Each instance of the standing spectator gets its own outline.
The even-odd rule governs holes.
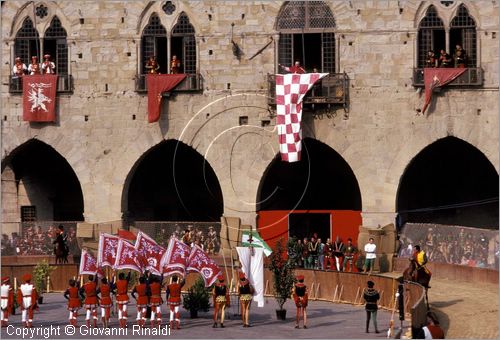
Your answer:
[[[377,325],[377,319],[378,301],[380,298],[379,292],[374,288],[374,281],[367,281],[367,288],[364,289],[363,296],[366,303],[365,307],[367,315],[366,324],[366,333],[369,333],[369,327],[370,319],[372,319],[375,330],[375,333],[379,333]]]
[[[50,54],[45,54],[44,57],[44,61],[41,66],[42,72],[42,74],[54,74],[56,69],[54,62],[53,62],[50,60],[51,58]]]
[[[322,241],[320,237],[318,240],[318,269],[320,270],[324,270],[324,253],[325,245]]]
[[[328,270],[328,269],[333,270],[333,246],[331,243],[330,237],[329,239],[328,237],[324,248],[325,262],[325,269]]]
[[[354,255],[358,252],[357,251],[356,247],[352,244],[352,239],[348,237],[347,245],[344,250],[344,259],[342,269],[342,270],[346,272],[347,264],[349,264],[349,272],[352,272],[354,259]]]
[[[455,49],[453,57],[455,66],[457,68],[465,68],[467,63],[467,57],[465,51],[460,44],[457,44]]]
[[[303,251],[303,246],[302,241],[301,239],[297,239],[297,249],[296,247],[297,255],[297,267],[302,268],[304,267],[304,263],[302,255]]]
[[[290,73],[298,74],[302,74],[306,73],[303,67],[301,66],[300,61],[296,60],[293,66],[288,67],[280,64],[279,65],[282,69]]]
[[[446,68],[448,68],[453,67],[453,61],[450,55],[443,49],[441,49],[440,52],[439,63],[439,67]]]
[[[365,260],[364,271],[362,272],[366,273],[367,271],[371,274],[374,264],[376,257],[376,245],[374,244],[374,240],[373,238],[369,238],[369,243],[365,244],[364,250],[366,255]]]
[[[425,67],[428,68],[433,68],[437,67],[437,59],[434,51],[433,50],[429,50],[427,54],[427,57],[425,63]]]
[[[335,241],[333,244],[333,255],[335,258],[336,268],[337,272],[342,270],[341,266],[344,249],[344,245],[339,236],[337,236]]]
[[[309,268],[309,242],[307,237],[305,237],[303,241],[303,246],[302,259],[304,264],[304,268],[307,269]]]
[[[308,268],[312,269],[316,269],[317,265],[318,246],[318,242],[316,238],[312,237],[310,243],[309,241],[308,250]]]
[[[23,63],[21,58],[20,57],[16,57],[15,60],[15,64],[12,71],[14,77],[21,77],[26,74],[27,74],[28,70],[28,69],[25,63]]]

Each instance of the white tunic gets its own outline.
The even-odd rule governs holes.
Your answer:
[[[10,285],[6,284],[2,284],[0,290],[1,301],[0,304],[2,310],[3,310],[7,309],[8,303],[9,294],[11,289]]]
[[[20,287],[23,297],[23,309],[28,309],[32,304],[32,293],[34,288],[32,284],[25,283],[20,286]]]

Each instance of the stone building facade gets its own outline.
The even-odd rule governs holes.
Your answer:
[[[498,199],[499,140],[498,136],[499,22],[497,1],[357,1],[292,2],[272,1],[8,1],[2,2],[2,219],[4,232],[16,231],[23,216],[21,207],[36,206],[37,220],[81,219],[93,223],[123,219],[169,220],[170,215],[140,205],[158,199],[157,210],[168,209],[169,198],[154,192],[154,183],[161,183],[162,172],[144,163],[156,157],[180,161],[170,190],[187,192],[180,205],[199,206],[196,187],[177,188],[175,179],[197,162],[205,171],[198,183],[204,202],[217,201],[211,211],[240,217],[245,224],[256,225],[260,207],[269,198],[261,192],[280,186],[263,182],[274,166],[282,166],[277,159],[278,144],[269,75],[279,72],[279,63],[299,58],[309,71],[314,66],[344,76],[343,99],[340,103],[306,105],[303,121],[303,134],[319,169],[332,157],[342,160],[346,173],[320,172],[329,196],[341,195],[335,192],[347,178],[354,178],[352,187],[344,190],[356,192],[352,204],[333,203],[330,207],[301,206],[303,211],[316,209],[358,211],[364,225],[393,223],[399,211],[488,200],[463,182],[461,178],[486,178],[482,186],[493,187]],[[37,33],[24,54],[53,52],[66,79],[57,95],[57,121],[53,123],[23,122],[22,93],[12,90],[11,68],[23,45],[16,43],[30,22]],[[437,49],[440,42],[451,55],[455,44],[466,40],[477,79],[455,86],[451,85],[434,94],[429,110],[423,114],[424,90],[417,80],[424,46]],[[168,73],[168,60],[177,52],[193,76],[186,88],[164,96],[161,118],[157,123],[147,123],[148,97],[140,83],[145,59],[153,52]],[[410,199],[425,180],[417,176],[450,153],[458,157],[456,164],[443,165],[442,173],[461,173],[455,180],[457,190],[448,185],[441,188],[434,178],[431,186],[448,198],[442,202],[429,200],[433,190],[424,187],[418,200]],[[498,202],[483,222],[479,213],[470,218],[482,227],[498,223]],[[453,21],[459,14],[471,18],[461,22]],[[47,34],[51,27],[57,26],[59,34]],[[435,24],[425,32],[427,18]],[[470,195],[457,194],[462,186]],[[196,218],[203,219],[203,206]],[[331,151],[312,153],[325,147]],[[187,218],[172,211],[176,218]]]

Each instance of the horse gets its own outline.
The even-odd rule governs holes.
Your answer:
[[[404,280],[417,283],[423,286],[425,290],[425,296],[427,308],[429,310],[428,292],[431,275],[423,266],[417,266],[417,263],[415,259],[410,259],[409,267],[403,272],[403,276]]]
[[[58,263],[62,264],[64,263],[68,263],[68,260],[69,250],[64,239],[60,234],[53,243],[55,245],[54,249],[54,253],[56,257],[56,264]]]

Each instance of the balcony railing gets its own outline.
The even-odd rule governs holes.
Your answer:
[[[72,75],[62,74],[58,74],[57,87],[57,93],[73,93],[73,80]],[[22,93],[23,89],[23,85],[22,81],[23,77],[9,76],[9,92],[13,94]]]
[[[203,79],[201,74],[187,74],[185,79],[176,86],[173,90],[175,92],[190,92],[201,91],[203,88]],[[146,74],[140,74],[136,76],[135,85],[135,91],[142,93],[147,92]]]
[[[303,101],[304,104],[338,104],[347,107],[348,101],[349,79],[346,73],[331,73],[316,83],[307,94]],[[276,83],[274,74],[268,74],[268,105],[276,105],[275,94],[275,89]]]
[[[466,71],[460,76],[448,84],[447,86],[481,86],[483,83],[483,72],[481,68],[466,68]],[[413,87],[424,87],[424,68],[413,68]]]

